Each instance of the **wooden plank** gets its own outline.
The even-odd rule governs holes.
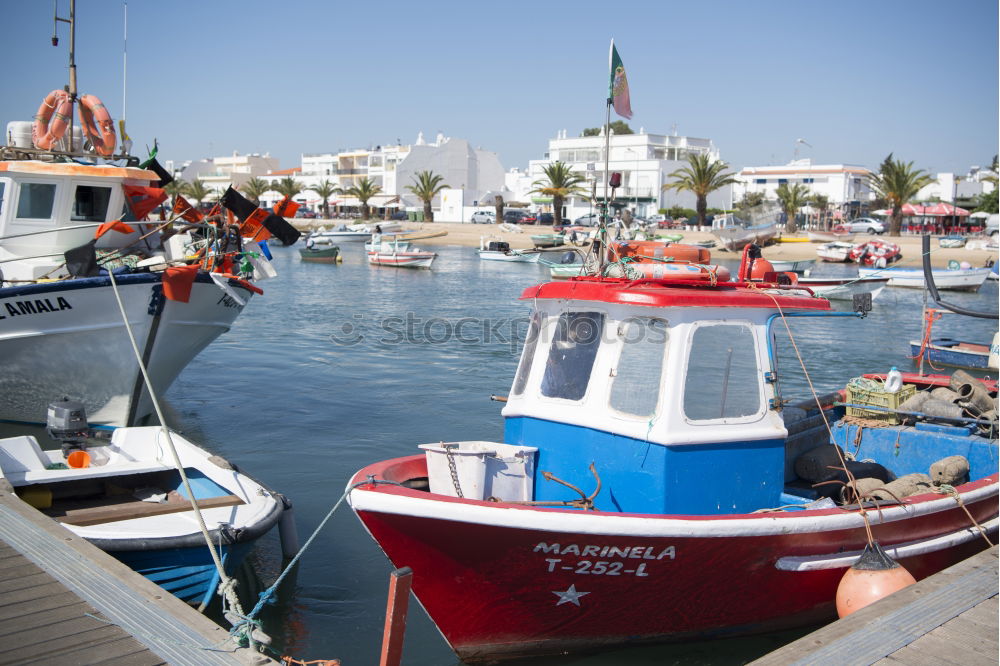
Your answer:
[[[57,622],[49,622],[27,630],[22,627],[15,644],[12,640],[7,649],[17,649],[40,643],[47,643],[57,636],[62,637],[69,637],[103,627],[111,626],[93,617],[81,614],[73,617],[65,617]],[[0,632],[0,637],[4,636]]]
[[[24,576],[0,581],[0,595],[12,591],[43,584],[52,578],[45,573],[40,571],[37,573]]]
[[[0,567],[0,581],[21,578],[25,576],[34,575],[43,571],[38,566],[25,559],[22,558],[18,561],[12,562],[10,566]]]
[[[43,599],[54,595],[58,595],[65,592],[65,588],[59,583],[50,577],[49,580],[38,585],[31,586],[9,591],[3,596],[3,605],[17,604],[30,601]]]
[[[69,606],[63,606],[28,614],[11,617],[0,621],[0,637],[37,632],[43,633],[54,631],[54,626],[85,616],[85,613],[90,612],[91,608],[83,602]]]
[[[129,663],[124,658],[148,649],[135,639],[123,632],[119,632],[118,637],[65,649],[51,657],[53,663],[67,663],[66,657],[71,657],[72,663],[84,665],[89,664],[102,664]]]
[[[991,628],[995,629],[997,625],[998,610],[1000,610],[1000,604],[997,595],[968,610],[961,617],[966,621],[974,623],[984,628]]]
[[[35,599],[0,606],[0,620],[5,620],[21,616],[25,616],[66,606],[79,605],[83,608],[87,608],[85,604],[79,601],[78,597],[67,591]],[[80,614],[87,611],[81,609]]]
[[[79,526],[89,526],[111,522],[163,515],[191,510],[190,502],[175,503],[171,502],[161,503],[135,501],[107,506],[84,509],[71,510],[60,516],[53,516],[57,522]],[[221,496],[197,501],[199,509],[207,509],[245,504],[242,499],[234,495]]]
[[[956,647],[952,658],[962,653],[969,654],[969,659],[959,659],[963,662],[967,662],[979,654],[997,654],[997,642],[995,634],[986,634],[974,631],[970,633],[962,628],[961,616],[934,630],[931,635],[946,641]],[[923,639],[918,639],[915,645],[920,645]]]
[[[65,663],[71,659],[80,663],[76,655],[79,651],[101,646],[128,636],[119,627],[108,625],[96,626],[85,632],[77,632],[67,635],[56,633],[46,636],[44,640],[12,645],[0,655],[0,660],[10,663],[46,662],[53,663]]]

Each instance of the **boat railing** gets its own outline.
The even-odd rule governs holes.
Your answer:
[[[76,158],[91,160],[100,159],[105,162],[126,161],[125,166],[134,167],[139,166],[139,157],[126,154],[122,154],[100,157],[92,153],[81,151],[69,151],[45,150],[33,147],[0,146],[0,160],[30,160],[55,161],[59,159]]]

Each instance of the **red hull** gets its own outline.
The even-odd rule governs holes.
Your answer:
[[[414,569],[413,591],[457,654],[464,660],[482,660],[595,649],[610,645],[753,633],[806,624],[833,617],[835,590],[844,571],[843,565],[799,572],[777,568],[779,558],[827,555],[864,548],[867,539],[860,523],[845,529],[824,529],[824,524],[844,525],[845,512],[838,510],[733,516],[613,516],[610,521],[633,520],[633,525],[619,535],[601,530],[596,521],[584,530],[574,529],[582,512],[519,507],[448,498],[388,485],[363,486],[351,495],[360,519],[394,564]],[[873,526],[875,536],[886,547],[959,531],[970,526],[965,513],[951,500],[940,509]],[[957,545],[899,560],[919,579],[945,568],[984,548],[985,542],[977,536]],[[997,476],[961,487],[962,492],[979,489],[969,508],[980,523],[996,517]],[[418,457],[380,463],[359,472],[354,483],[374,472],[377,478],[394,478],[390,472],[406,468],[411,472],[423,461]],[[476,511],[498,514],[501,525],[471,522]],[[472,508],[465,520],[437,517]],[[814,517],[815,527],[803,528],[801,519]],[[798,518],[791,534],[781,527]],[[648,535],[641,535],[643,523],[649,523]],[[718,536],[708,535],[718,526]],[[929,502],[941,496],[925,496]]]

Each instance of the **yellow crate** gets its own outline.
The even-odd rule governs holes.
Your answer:
[[[911,384],[904,384],[900,390],[895,393],[879,390],[867,390],[847,385],[846,390],[846,403],[854,405],[866,405],[890,409],[898,409],[899,405],[916,393],[916,386]],[[881,421],[894,425],[902,423],[902,417],[895,413],[847,406],[846,415]]]

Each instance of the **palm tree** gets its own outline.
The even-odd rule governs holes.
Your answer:
[[[562,209],[565,198],[575,194],[585,194],[586,190],[580,185],[586,181],[583,175],[573,171],[569,165],[556,161],[542,168],[547,181],[540,180],[533,183],[536,189],[531,190],[531,193],[538,193],[552,198],[554,225],[562,225]]]
[[[735,204],[735,208],[740,209],[747,209],[755,207],[762,204],[765,200],[764,194],[760,192],[746,192],[742,198]]]
[[[714,161],[707,153],[688,153],[687,158],[689,165],[671,173],[667,177],[679,179],[675,182],[669,183],[662,186],[663,190],[689,191],[696,195],[696,209],[699,227],[704,225],[707,207],[707,198],[708,194],[725,186],[737,182],[731,173],[722,173],[729,166],[721,160]]]
[[[797,231],[796,217],[798,210],[807,202],[810,192],[809,188],[802,184],[797,183],[790,187],[786,183],[782,183],[777,188],[775,193],[787,218],[785,229],[787,233],[794,233]]]
[[[414,177],[414,184],[406,186],[407,191],[408,190],[423,201],[424,219],[429,222],[433,222],[433,213],[431,205],[432,199],[443,190],[448,188],[449,186],[443,183],[443,178],[429,170],[417,172]]]
[[[811,205],[818,209],[820,225],[825,229],[826,227],[826,213],[829,206],[829,196],[821,194],[815,194],[815,193],[810,196],[809,201]]]
[[[198,203],[201,203],[203,200],[216,193],[214,189],[207,187],[204,182],[196,179],[190,185],[188,191],[188,195]]]
[[[260,206],[260,197],[266,192],[272,189],[271,184],[264,180],[256,177],[252,177],[244,183],[238,189],[245,195],[256,205]]]
[[[366,221],[370,218],[370,210],[367,202],[382,191],[382,188],[369,178],[365,177],[360,180],[356,185],[344,191],[344,193],[357,199],[362,203],[362,219]]]
[[[878,173],[870,176],[870,185],[874,193],[879,197],[885,200],[892,210],[890,221],[889,236],[896,236],[900,234],[902,218],[901,210],[903,205],[916,196],[920,189],[936,180],[921,170],[914,170],[912,162],[904,163],[900,160],[894,160],[891,152],[883,162]]]
[[[495,195],[494,199],[495,211],[495,224],[503,224],[504,222],[503,216],[505,204],[503,196],[499,195]]]
[[[182,196],[189,195],[191,191],[191,184],[179,178],[167,184],[164,189],[171,199],[171,209],[175,206],[177,196]]]
[[[341,192],[340,188],[330,181],[328,180],[323,180],[317,185],[310,188],[313,191],[322,199],[323,214],[325,218],[329,219],[329,206],[328,201],[330,197]]]
[[[304,190],[302,183],[296,180],[291,176],[287,176],[281,180],[270,188],[290,199],[300,193]]]

